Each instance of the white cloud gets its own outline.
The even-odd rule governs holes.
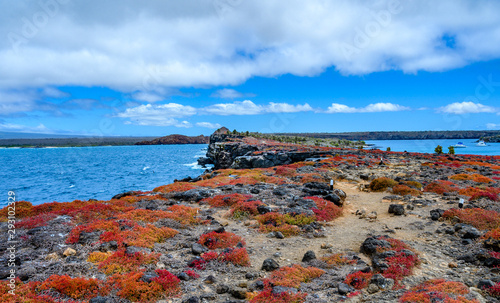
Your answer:
[[[218,123],[203,122],[200,122],[196,123],[196,126],[201,127],[212,129],[218,129],[222,127],[222,125]]]
[[[208,114],[221,115],[225,116],[234,115],[254,115],[258,114],[263,113],[265,107],[256,104],[249,100],[241,101],[237,101],[233,103],[225,103],[217,104],[206,107],[201,110]]]
[[[456,103],[449,104],[443,107],[438,108],[438,111],[441,112],[453,114],[462,114],[483,113],[493,113],[497,111],[494,107],[484,105],[479,103],[469,102],[454,102]]]
[[[228,99],[233,99],[240,98],[244,96],[245,95],[233,89],[220,89],[222,90],[218,90],[211,95],[211,97],[217,98]]]
[[[384,112],[388,112],[403,111],[410,110],[410,108],[396,104],[390,103],[378,103],[370,104],[365,107],[360,108],[350,107],[346,105],[337,103],[333,103],[326,111],[326,113],[365,113]]]
[[[329,113],[353,113],[357,112],[357,109],[343,104],[335,103],[331,103],[333,104],[329,107],[328,108],[326,112]]]
[[[155,105],[150,104],[129,108],[115,116],[122,118],[127,118],[129,123],[139,125],[165,126],[188,127],[192,126],[186,121],[179,122],[176,118],[188,117],[196,114],[196,108],[175,103],[167,103],[169,104]]]
[[[35,127],[28,126],[16,124],[6,123],[0,123],[0,131],[12,132],[31,133],[53,133],[53,131],[47,128],[45,125],[41,124]]]
[[[366,74],[379,71],[398,70],[408,73],[422,71],[442,71],[500,57],[500,1],[448,0],[399,1],[399,9],[390,11],[389,0],[375,1],[355,1],[291,0],[286,2],[269,0],[241,1],[208,1],[187,0],[183,1],[66,1],[58,6],[57,12],[42,26],[34,26],[33,34],[28,36],[23,31],[38,13],[44,13],[37,1],[28,6],[22,1],[0,0],[0,44],[0,88],[21,89],[28,87],[65,86],[97,86],[108,87],[130,93],[138,91],[150,92],[158,87],[192,87],[239,84],[253,77],[275,77],[285,74],[304,76],[315,76],[332,66],[343,74]],[[453,37],[455,47],[447,47],[442,36]],[[267,12],[256,18],[256,12]],[[150,100],[155,96],[142,96]]]
[[[285,103],[276,103],[270,102],[268,106],[266,106],[265,111],[269,113],[292,113],[299,112],[312,111],[313,109],[309,104],[297,105],[293,105]]]
[[[136,100],[143,101],[150,103],[152,103],[164,100],[164,97],[154,93],[141,92],[137,92],[137,93],[132,94],[132,98]]]
[[[491,123],[487,123],[486,125],[487,129],[495,130],[500,129],[500,124]]]
[[[221,116],[244,115],[251,115],[275,113],[293,113],[313,110],[309,104],[302,104],[294,105],[286,103],[277,103],[271,102],[265,105],[258,105],[249,100],[237,101],[230,103],[220,103],[205,107],[196,108],[175,103],[171,103],[160,105],[154,105],[150,104],[131,107],[115,116],[127,119],[124,123],[142,125],[165,126],[188,127],[193,126],[187,121],[180,122],[176,119],[183,117],[188,117],[196,115],[217,115]],[[217,128],[222,126],[218,124],[214,124],[206,122],[200,122],[195,124],[200,127]]]
[[[376,103],[374,104],[370,104],[361,110],[361,112],[390,112],[401,111],[410,110],[410,108],[396,104],[388,103]]]

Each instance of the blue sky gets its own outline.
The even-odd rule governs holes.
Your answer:
[[[205,0],[177,3],[160,3],[156,1],[91,1],[53,0],[16,2],[0,0],[0,50],[0,131],[64,134],[155,136],[177,133],[192,135],[209,134],[222,125],[232,129],[266,132],[331,132],[419,130],[471,130],[500,129],[500,20],[496,14],[500,9],[500,2],[472,1],[363,1],[288,1],[286,5],[281,1]]]

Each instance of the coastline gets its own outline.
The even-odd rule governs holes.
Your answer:
[[[484,250],[494,252],[499,242],[487,241],[487,231],[500,227],[481,225],[465,216],[467,208],[481,214],[488,210],[494,224],[500,224],[498,203],[490,199],[498,197],[500,157],[484,156],[442,155],[345,149],[299,145],[216,133],[211,136],[206,158],[200,159],[199,164],[214,164],[214,169],[195,178],[188,178],[156,188],[149,192],[131,192],[119,194],[108,201],[77,201],[65,203],[50,203],[34,206],[21,202],[17,205],[18,257],[15,288],[27,298],[44,294],[79,300],[97,298],[151,302],[166,299],[176,302],[186,302],[192,298],[237,302],[265,300],[274,292],[300,302],[326,302],[355,299],[376,302],[393,302],[423,281],[438,278],[457,281],[466,285],[467,296],[495,302],[496,298],[478,282],[487,280],[495,285],[497,257],[480,257]],[[405,264],[407,271],[390,275],[394,254],[399,255],[398,264]],[[61,289],[58,284],[78,284],[80,289],[94,285],[91,292]],[[278,273],[297,273],[307,276],[293,275],[282,281]],[[467,201],[463,211],[456,208],[461,198]],[[362,286],[354,283],[354,278],[368,280]],[[473,256],[472,263],[461,256]],[[161,284],[162,279],[168,279],[169,284]],[[330,186],[330,180],[334,180],[334,190]],[[319,158],[315,161],[304,161],[309,158]],[[1,223],[2,232],[8,224]]]

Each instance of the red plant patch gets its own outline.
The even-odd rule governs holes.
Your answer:
[[[165,270],[157,270],[158,277],[152,279],[151,283],[144,282],[141,279],[144,274],[143,272],[133,272],[126,274],[115,274],[108,279],[108,284],[118,290],[117,295],[133,302],[143,302],[147,303],[152,302],[157,302],[159,299],[171,297],[180,296],[181,292],[179,285],[179,279]]]
[[[358,263],[354,259],[350,259],[345,255],[341,253],[337,253],[335,254],[321,257],[320,259],[329,265],[333,266],[350,265]]]
[[[344,283],[349,285],[358,290],[362,289],[368,286],[373,275],[373,273],[369,272],[370,273],[366,273],[359,271],[358,271],[348,275],[345,280]]]
[[[146,254],[141,252],[137,252],[133,254],[126,253],[125,249],[120,249],[115,252],[106,256],[103,255],[97,256],[91,254],[88,259],[93,261],[92,257],[97,257],[93,260],[99,261],[98,266],[99,270],[109,275],[117,273],[126,273],[134,271],[138,271],[140,267],[147,264],[151,264],[157,262],[160,254]],[[99,260],[102,258],[104,260]]]
[[[378,240],[384,240],[390,243],[391,247],[390,248],[384,247],[378,247],[377,250],[378,253],[384,252],[390,250],[395,251],[395,255],[391,257],[386,258],[385,261],[389,267],[381,272],[384,277],[393,279],[395,282],[395,287],[399,287],[399,281],[406,276],[411,275],[413,270],[416,266],[420,264],[420,261],[416,253],[413,249],[403,242],[399,240],[393,238],[387,237],[379,237]]]
[[[500,227],[500,213],[492,210],[486,210],[478,208],[473,208],[469,209],[449,209],[443,213],[443,218],[448,219],[452,219],[456,217],[462,223],[469,224],[479,229],[484,230],[488,230],[495,229]]]
[[[301,293],[299,292],[294,294],[290,292],[272,293],[272,287],[267,286],[262,292],[250,294],[248,299],[250,303],[301,303],[305,302],[305,299],[307,295],[306,293]]]
[[[417,286],[412,288],[402,296],[399,300],[402,303],[411,303],[420,302],[425,303],[438,302],[443,302],[472,303],[479,303],[479,301],[474,299],[470,300],[465,297],[469,292],[469,290],[467,286],[460,282],[447,281],[443,279],[433,279],[425,282]]]
[[[93,298],[97,296],[106,296],[110,290],[106,287],[102,281],[96,279],[76,278],[71,278],[70,276],[66,275],[61,276],[57,275],[52,275],[46,280],[42,282],[36,287],[37,291],[40,291],[53,289],[62,294],[71,298],[76,299],[88,299]]]
[[[500,227],[489,231],[485,234],[484,234],[482,238],[485,239],[491,239],[489,238],[496,240],[500,240]]]
[[[204,269],[206,263],[211,261],[216,260],[223,262],[231,263],[238,266],[250,266],[250,260],[246,248],[229,248],[220,253],[213,251],[208,252],[201,255],[202,260],[196,261],[193,267],[197,269]]]
[[[477,200],[481,198],[486,198],[492,201],[498,201],[498,195],[487,191],[479,191],[481,192],[474,193],[469,200],[469,201],[473,201]]]
[[[492,287],[487,289],[487,292],[492,296],[498,298],[500,298],[500,282],[498,282]]]
[[[232,193],[234,194],[221,195],[217,195],[212,197],[206,198],[200,201],[200,204],[207,203],[212,207],[228,207],[240,202],[245,201],[251,198],[253,196],[249,195],[247,195],[236,193]]]
[[[298,288],[301,282],[308,282],[313,279],[319,277],[325,273],[323,270],[313,267],[309,267],[305,268],[297,264],[295,264],[290,267],[283,267],[276,270],[271,273],[269,277],[263,281],[268,282],[273,285]]]
[[[210,249],[227,248],[235,246],[239,243],[246,244],[243,238],[233,233],[229,232],[224,232],[220,233],[213,231],[206,234],[201,235],[198,243],[204,245]]]
[[[247,201],[245,202],[241,202],[233,205],[231,211],[231,216],[238,219],[244,217],[249,217],[254,216],[259,214],[257,207],[264,204],[260,201]]]
[[[457,192],[459,190],[455,185],[454,183],[450,181],[438,180],[436,181],[431,183],[426,186],[425,185],[424,191],[429,192],[433,192],[441,195],[445,193]]]
[[[407,195],[418,196],[420,195],[420,191],[417,190],[410,187],[406,185],[395,185],[392,189],[393,193],[398,195],[405,196]]]
[[[130,245],[128,246],[151,247],[156,243],[161,242],[176,235],[179,231],[166,227],[162,227],[160,228],[150,224],[148,224],[144,227],[132,221],[128,221],[98,220],[91,223],[78,226],[71,231],[66,241],[69,244],[76,244],[80,239],[80,235],[84,232],[104,231],[100,236],[100,240],[103,242],[116,241],[119,246]]]
[[[154,189],[153,188],[153,192],[167,193],[174,192],[182,192],[190,190],[196,188],[196,187],[197,186],[192,183],[186,182],[174,182],[174,183],[161,186]]]
[[[333,203],[322,198],[313,196],[303,198],[305,199],[309,199],[314,201],[317,207],[312,209],[315,214],[317,221],[331,221],[341,216],[342,214],[342,209]]]

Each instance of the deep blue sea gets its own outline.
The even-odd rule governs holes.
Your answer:
[[[116,194],[132,190],[151,190],[158,186],[172,183],[174,179],[179,179],[189,176],[194,177],[199,175],[205,170],[197,165],[196,159],[205,155],[207,145],[157,145],[153,146],[115,146],[93,147],[49,148],[0,148],[0,201],[7,201],[8,191],[15,191],[17,201],[24,200],[37,204],[56,201],[61,202],[92,199],[107,200]]]
[[[391,151],[402,151],[426,153],[434,153],[434,149],[440,144],[443,148],[443,152],[448,152],[448,147],[456,144],[461,141],[467,148],[455,148],[455,153],[458,154],[491,155],[500,155],[500,143],[486,143],[487,147],[480,147],[476,146],[476,140],[467,139],[467,140],[448,139],[444,140],[387,140],[365,141],[368,144],[374,144],[374,146],[382,150],[386,150],[387,147],[391,147]]]

